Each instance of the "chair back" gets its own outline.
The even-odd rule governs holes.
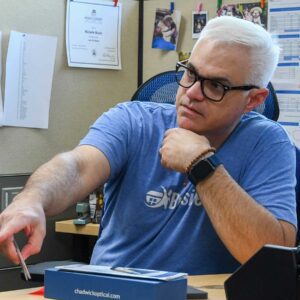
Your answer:
[[[175,70],[173,71],[168,71],[160,73],[154,76],[149,79],[139,87],[130,100],[149,101],[147,102],[167,103],[174,104],[176,99],[176,95],[178,87],[179,87],[176,81],[176,74]],[[268,118],[277,121],[279,116],[279,109],[278,100],[273,86],[270,81],[268,85],[269,94],[266,100],[259,106],[255,110],[264,115]],[[179,73],[181,79],[183,72]]]
[[[176,71],[168,71],[157,74],[149,79],[139,87],[130,100],[135,100],[152,102],[163,103],[167,103],[174,104],[176,99],[176,95],[178,87],[179,87],[176,81]],[[182,71],[181,76],[184,75]]]
[[[255,112],[256,111],[262,114],[268,118],[269,119],[276,121],[278,120],[280,110],[279,109],[279,105],[277,96],[273,86],[271,82],[269,82],[267,87],[269,90],[269,94],[265,101],[262,104],[255,108]]]

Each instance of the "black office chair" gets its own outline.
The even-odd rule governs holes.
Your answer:
[[[160,73],[154,76],[149,79],[139,87],[132,97],[131,100],[147,101],[161,103],[167,103],[174,104],[175,102],[178,85],[176,81],[176,74],[175,70],[173,71],[168,71]],[[270,92],[268,96],[264,103],[257,107],[255,110],[264,115],[268,118],[272,120],[277,121],[279,116],[279,108],[278,101],[273,85],[269,81],[268,88]],[[181,76],[184,75],[182,71]]]

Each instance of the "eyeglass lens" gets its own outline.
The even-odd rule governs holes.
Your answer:
[[[225,93],[224,86],[220,83],[216,81],[208,79],[199,79],[198,77],[193,70],[190,70],[182,66],[179,66],[177,73],[177,83],[183,87],[188,88],[190,87],[198,81],[200,81],[200,85],[201,91],[204,95],[206,97],[214,101],[221,101]],[[182,77],[180,77],[181,72],[182,73],[183,73]]]

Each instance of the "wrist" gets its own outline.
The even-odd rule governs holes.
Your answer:
[[[202,158],[193,164],[191,168],[187,174],[190,181],[196,186],[199,182],[204,180],[212,175],[217,168],[221,165],[221,163],[217,156],[215,154],[211,155],[212,154],[207,154],[208,156]]]
[[[50,199],[46,201],[46,197],[43,194],[41,190],[32,187],[28,189],[25,185],[25,187],[20,193],[15,196],[12,202],[12,203],[16,203],[17,206],[22,205],[37,209],[39,211],[43,211],[44,213],[46,204],[50,202]],[[41,199],[45,199],[42,202]]]
[[[194,166],[200,161],[212,155],[216,152],[216,149],[212,147],[209,148],[201,153],[202,154],[197,155],[189,164],[186,168],[185,172],[188,173],[189,173]]]

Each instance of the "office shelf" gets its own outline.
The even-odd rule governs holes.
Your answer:
[[[73,224],[73,220],[65,220],[61,221],[57,221],[55,224],[55,231],[58,232],[76,234],[85,235],[98,236],[99,230],[99,224],[94,224],[90,223],[85,225],[75,225]]]

